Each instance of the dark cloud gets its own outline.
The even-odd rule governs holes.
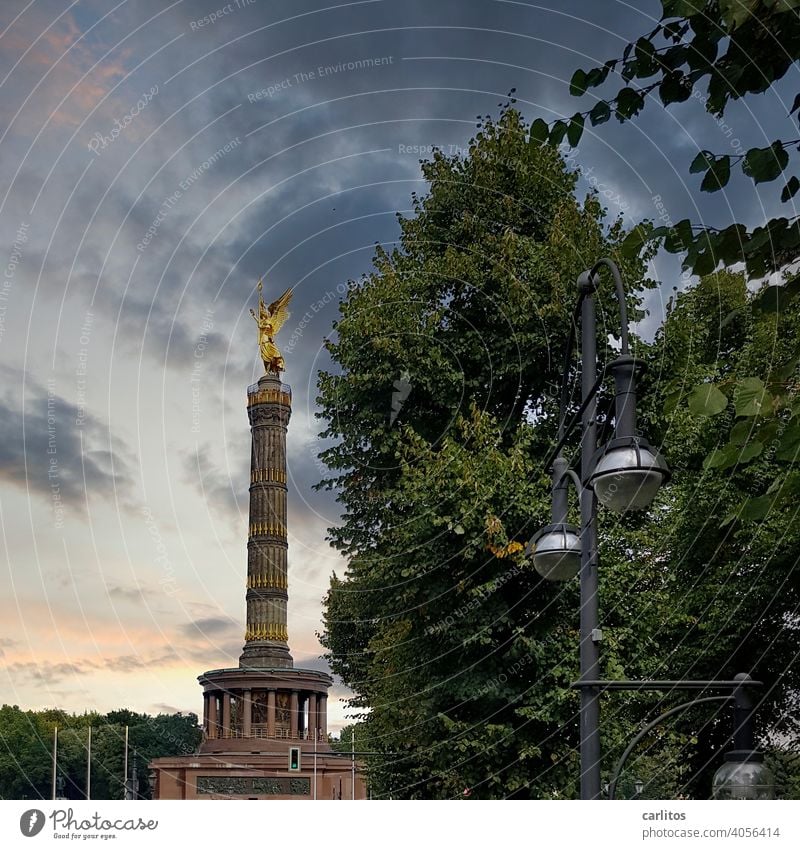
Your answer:
[[[107,583],[107,593],[112,598],[131,602],[147,604],[148,600],[161,597],[163,596],[163,590],[159,592],[147,589],[141,586],[127,586],[116,583]]]
[[[230,619],[223,617],[206,617],[191,621],[180,626],[180,630],[188,637],[196,637],[200,636],[207,637],[217,636],[221,634],[225,634],[234,629],[239,629],[239,624]]]
[[[330,667],[324,659],[318,656],[303,656],[301,657],[294,657],[294,666],[297,668],[308,669],[325,672],[325,673],[330,674]]]
[[[11,638],[4,638],[0,637],[0,658],[5,657],[5,648],[12,648],[21,645],[21,642],[15,639]]]
[[[98,665],[90,661],[84,661],[53,663],[16,663],[9,665],[8,669],[12,676],[19,676],[35,683],[47,685],[57,684],[65,679],[80,675],[86,675],[98,669]]]
[[[211,459],[212,449],[209,445],[199,445],[193,450],[182,454],[182,466],[184,474],[184,482],[195,488],[206,503],[220,509],[233,520],[240,520],[247,515],[250,466],[250,448],[249,431],[244,431],[240,442],[230,448],[238,447],[231,461],[237,461],[237,468],[227,471],[217,468]]]
[[[57,393],[55,382],[46,387],[28,381],[24,406],[15,400],[9,391],[0,400],[0,431],[5,435],[0,442],[0,479],[26,491],[48,496],[56,512],[62,505],[84,511],[88,498],[95,495],[126,500],[132,485],[132,470],[128,452],[123,443],[95,418]]]
[[[181,714],[185,715],[189,713],[196,713],[196,711],[187,710],[186,708],[182,708],[161,702],[151,704],[149,712],[156,714],[166,714],[170,715]]]

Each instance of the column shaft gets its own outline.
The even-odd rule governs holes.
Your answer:
[[[218,736],[217,707],[217,698],[215,693],[212,692],[207,694],[208,700],[208,737],[215,740]]]
[[[276,725],[276,691],[273,689],[268,690],[267,713],[267,733],[270,738],[275,737]]]
[[[296,739],[298,735],[298,720],[299,700],[297,691],[292,691],[290,701],[290,735],[292,739]]]
[[[309,725],[309,739],[316,739],[318,726],[317,721],[317,695],[313,692],[309,694],[309,717],[308,721]]]
[[[230,737],[231,700],[230,692],[225,692],[223,695],[222,712],[222,737],[225,738]]]
[[[320,695],[319,700],[319,726],[322,739],[327,741],[327,695]]]
[[[244,738],[250,738],[252,731],[252,695],[250,690],[244,690],[242,695],[243,697],[243,716],[242,720],[243,724],[242,732]]]

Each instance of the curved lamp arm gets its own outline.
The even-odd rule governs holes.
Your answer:
[[[603,267],[608,268],[613,277],[617,296],[621,329],[621,355],[625,357],[629,356],[629,328],[624,286],[619,268],[615,262],[609,258],[600,258],[590,270],[581,274],[578,280],[579,295],[571,320],[568,338],[564,351],[560,397],[558,437],[561,446],[579,417],[574,417],[567,428],[566,418],[569,401],[569,381],[571,357],[576,343],[576,331],[584,299],[592,294],[596,289],[596,278]],[[598,390],[602,376],[594,387],[593,393]],[[583,399],[584,403],[589,399]]]
[[[552,485],[552,524],[567,523],[568,507],[568,484],[570,479],[573,483],[579,498],[581,497],[583,488],[579,478],[575,471],[569,468],[568,461],[560,454],[553,460]]]
[[[734,699],[734,695],[726,695],[722,696],[713,696],[700,698],[683,703],[663,713],[643,728],[632,740],[620,757],[615,766],[608,784],[608,798],[612,801],[615,797],[616,787],[619,776],[628,758],[638,743],[655,727],[668,718],[691,707],[708,702],[729,701]]]
[[[629,344],[628,340],[629,332],[627,310],[624,287],[620,271],[616,263],[612,260],[608,258],[602,258],[596,263],[588,274],[589,281],[594,285],[594,279],[601,267],[605,267],[609,269],[614,280],[618,303],[621,328],[621,356],[628,356],[629,352]]]

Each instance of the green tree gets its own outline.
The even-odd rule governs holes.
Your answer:
[[[633,314],[645,286],[640,243],[629,253],[630,236],[617,221],[608,226],[595,196],[575,202],[574,176],[512,109],[483,123],[465,159],[437,156],[423,167],[431,192],[415,202],[415,218],[401,220],[400,247],[377,255],[375,272],[349,288],[329,349],[337,370],[320,374],[320,403],[333,446],[322,455],[335,474],[321,485],[336,488],[345,513],[331,540],[350,560],[346,575],[330,579],[322,638],[333,668],[354,689],[372,751],[384,753],[367,764],[374,794],[398,797],[568,797],[576,795],[577,697],[567,686],[576,676],[577,586],[555,587],[539,580],[521,553],[528,536],[549,519],[549,483],[541,464],[554,440],[557,384],[577,273],[603,254],[623,262]],[[725,677],[746,670],[769,683],[758,713],[763,734],[780,725],[796,683],[797,599],[794,476],[798,344],[790,329],[800,316],[792,285],[748,291],[745,276],[719,272],[678,296],[653,344],[633,343],[650,368],[642,387],[641,428],[663,447],[674,470],[674,482],[659,495],[650,516],[600,517],[603,674],[609,677]],[[696,708],[651,735],[635,752],[621,786],[643,777],[646,798],[707,797],[711,777],[731,732],[731,713]],[[638,726],[684,696],[615,694],[604,699],[602,727],[606,774]],[[598,347],[606,361],[613,356],[606,335],[615,318],[599,329]],[[600,392],[599,423],[610,425],[609,393]],[[616,307],[605,283],[599,297],[602,312]],[[769,522],[757,499],[770,495]]]
[[[758,710],[759,729],[765,739],[772,733],[797,741],[797,728],[785,724],[800,680],[797,666],[800,532],[797,517],[798,474],[792,461],[796,458],[797,366],[800,361],[800,344],[792,331],[800,318],[800,303],[792,299],[779,311],[765,307],[763,293],[749,293],[744,275],[722,271],[706,277],[673,300],[668,315],[653,344],[649,376],[643,393],[646,424],[670,458],[674,479],[661,498],[663,511],[654,566],[664,563],[674,587],[669,610],[654,637],[664,648],[652,673],[659,677],[731,677],[742,670],[767,683]],[[697,724],[709,715],[707,709],[687,715],[677,725],[697,741],[686,750],[692,767],[689,791],[701,796],[731,731],[730,712],[727,708],[698,731]]]
[[[104,716],[96,713],[72,714],[57,710],[22,711],[16,706],[2,705],[0,714],[0,798],[50,798],[52,777],[52,753],[54,729],[58,725],[58,775],[64,779],[64,794],[69,799],[85,798],[88,739],[88,728],[92,726],[92,799],[122,799],[124,792],[123,776],[125,725],[129,725],[129,767],[137,760],[140,794],[147,799],[150,793],[147,777],[147,762],[156,757],[196,752],[201,736],[196,714],[150,715],[124,710],[110,712]]]
[[[386,754],[368,765],[374,795],[444,797],[567,797],[576,795],[577,695],[567,687],[576,674],[578,590],[547,585],[523,558],[523,547],[535,528],[549,520],[549,482],[541,463],[555,437],[554,389],[559,381],[578,274],[602,255],[617,256],[631,282],[628,309],[636,316],[642,290],[649,286],[641,257],[624,258],[619,249],[627,234],[619,221],[608,223],[595,194],[579,204],[574,195],[576,177],[553,148],[537,143],[515,108],[507,108],[496,122],[484,118],[465,158],[436,155],[421,167],[431,189],[424,198],[414,197],[414,218],[400,218],[400,246],[391,252],[377,250],[374,271],[362,282],[351,282],[328,348],[337,370],[320,373],[319,399],[328,437],[336,442],[322,454],[333,475],[321,485],[336,488],[345,515],[330,537],[350,561],[343,579],[334,575],[327,595],[323,639],[333,669],[357,692],[351,706],[368,710],[363,721],[372,749]],[[610,675],[621,672],[626,640],[646,640],[647,618],[640,616],[609,645],[604,658]],[[617,702],[614,728],[630,729],[641,713],[636,696]],[[616,310],[610,281],[604,281],[598,297],[604,309]],[[626,578],[608,586],[614,611],[622,604]],[[608,563],[624,571],[628,554],[618,544]],[[609,354],[608,328],[600,323],[598,350]],[[621,731],[608,733],[612,741],[625,739]]]
[[[668,252],[684,254],[684,267],[705,278],[677,301],[656,345],[666,398],[665,441],[673,447],[677,472],[672,491],[675,531],[667,547],[673,562],[685,569],[691,590],[677,600],[689,627],[684,638],[674,633],[670,662],[715,674],[743,669],[757,672],[770,686],[760,714],[764,732],[780,724],[797,683],[795,650],[798,635],[796,511],[800,430],[797,425],[800,352],[796,338],[800,223],[793,207],[800,180],[792,172],[798,138],[785,138],[735,151],[697,150],[687,162],[703,193],[721,191],[738,172],[757,184],[777,182],[782,203],[792,204],[792,212],[771,219],[751,229],[736,221],[717,229],[685,219],[673,226],[653,228],[647,221],[630,232],[622,251],[634,256],[644,244],[662,244]],[[665,107],[694,98],[724,128],[726,110],[733,102],[762,94],[795,67],[800,56],[800,4],[795,0],[662,0],[663,17],[653,30],[628,44],[620,57],[591,70],[578,69],[571,79],[570,92],[578,97],[621,76],[623,87],[612,98],[602,98],[567,122],[533,122],[532,135],[542,142],[578,144],[585,120],[599,126],[613,115],[621,122],[631,120],[657,98]],[[709,762],[713,748],[725,737],[720,723],[702,739],[695,766]],[[720,267],[742,269],[744,274],[710,274]],[[800,93],[786,110],[797,117]],[[797,741],[797,728],[782,732],[784,739]],[[780,285],[770,285],[766,276],[777,272]]]

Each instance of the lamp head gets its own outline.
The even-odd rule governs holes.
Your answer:
[[[580,572],[581,554],[581,542],[579,528],[565,523],[556,523],[544,527],[532,537],[526,549],[526,555],[532,556],[535,569],[543,578],[553,581],[568,581]]]
[[[712,781],[712,799],[766,800],[773,799],[775,794],[774,781],[771,771],[764,763],[763,753],[753,750],[733,750],[726,755],[725,762],[717,771]]]
[[[643,438],[636,436],[626,436],[612,439],[597,452],[593,461],[593,469],[587,485],[593,487],[599,501],[605,506],[616,512],[622,513],[632,510],[646,509],[651,503],[660,487],[670,476],[669,468],[660,453]]]

